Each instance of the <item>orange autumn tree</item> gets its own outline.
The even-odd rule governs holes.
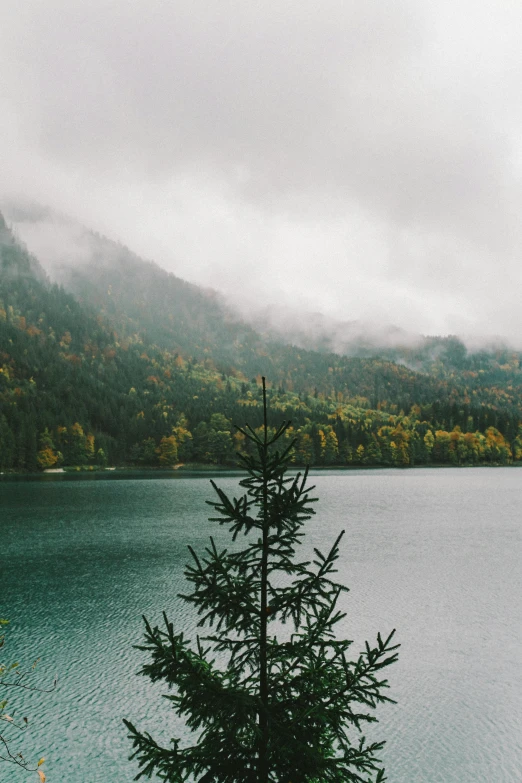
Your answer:
[[[37,455],[37,462],[40,468],[43,470],[51,468],[63,460],[61,452],[56,450],[54,443],[47,428],[43,432],[40,437],[40,448]]]

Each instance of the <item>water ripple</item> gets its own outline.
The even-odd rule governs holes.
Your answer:
[[[384,706],[372,734],[388,740],[385,755],[389,783],[520,783],[522,779],[522,685],[521,666],[522,590],[520,502],[520,470],[375,471],[317,476],[318,516],[310,522],[306,546],[328,547],[340,527],[347,529],[341,562],[341,579],[350,587],[342,633],[355,641],[354,655],[365,641],[396,626],[402,647],[400,662],[390,673],[392,694],[399,704]],[[136,775],[122,718],[127,717],[165,742],[183,731],[161,696],[165,689],[136,675],[145,657],[132,647],[142,641],[144,613],[153,624],[160,623],[162,610],[189,635],[194,631],[194,612],[176,597],[184,588],[183,574],[188,542],[200,549],[212,531],[218,539],[226,534],[206,521],[209,488],[207,479],[179,479],[175,481],[2,482],[0,534],[2,582],[0,613],[13,619],[7,650],[28,662],[41,655],[34,682],[48,684],[59,673],[58,689],[49,695],[34,693],[18,699],[18,715],[29,715],[30,727],[22,743],[29,757],[45,756],[49,783],[119,783]],[[0,768],[1,783],[19,781],[18,773]],[[225,477],[219,483],[234,489],[238,481]]]

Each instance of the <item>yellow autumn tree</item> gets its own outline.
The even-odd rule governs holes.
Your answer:
[[[172,434],[176,440],[178,448],[178,458],[182,460],[189,459],[192,453],[192,445],[193,437],[188,428],[188,421],[183,413],[178,417],[177,424],[172,429]]]
[[[156,450],[159,462],[164,467],[173,465],[178,462],[178,445],[175,435],[162,438],[158,447]]]
[[[299,464],[309,465],[314,463],[314,450],[313,441],[310,433],[302,429],[298,431],[295,453],[295,461]]]
[[[498,462],[502,464],[506,464],[511,461],[512,456],[511,449],[509,445],[500,431],[494,427],[490,427],[485,431],[486,443],[486,454],[488,459],[493,462]]]
[[[37,462],[40,468],[43,470],[49,469],[56,465],[60,460],[62,456],[60,452],[55,450],[54,444],[48,429],[46,428],[40,437],[40,448],[37,454]]]

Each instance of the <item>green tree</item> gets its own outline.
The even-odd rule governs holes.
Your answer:
[[[429,428],[424,436],[423,441],[425,448],[428,462],[430,461],[435,442],[435,438],[432,431]]]
[[[188,428],[188,422],[184,414],[179,415],[176,425],[172,428],[172,433],[176,438],[178,445],[178,458],[184,461],[190,459],[193,449],[193,438],[191,433]]]
[[[173,738],[171,747],[161,747],[152,737],[125,720],[141,768],[137,778],[155,773],[165,781],[197,780],[201,783],[333,783],[385,781],[378,757],[384,742],[367,743],[361,731],[365,724],[376,720],[372,709],[386,700],[387,680],[381,678],[381,670],[397,659],[397,646],[392,644],[393,631],[354,659],[349,656],[350,641],[336,639],[336,626],[344,616],[336,604],[346,588],[333,580],[342,532],[326,555],[315,549],[314,562],[297,560],[297,550],[303,536],[302,526],[315,513],[306,474],[287,477],[291,446],[278,451],[288,424],[283,423],[271,438],[268,432],[265,384],[263,379],[264,426],[260,435],[248,426],[240,432],[255,445],[255,455],[242,458],[248,476],[240,482],[246,494],[232,499],[213,483],[218,499],[209,503],[217,515],[211,519],[228,528],[234,542],[241,533],[252,538],[244,549],[219,550],[213,538],[201,557],[189,547],[193,560],[185,572],[193,590],[182,598],[195,606],[207,631],[192,645],[164,614],[164,627],[152,627],[145,618],[145,644],[139,647],[152,657],[140,672],[175,689],[168,697],[176,711],[196,735],[193,745]]]
[[[153,465],[158,463],[158,452],[155,440],[149,436],[141,442],[133,445],[130,450],[130,458],[132,462],[136,462],[147,465]]]
[[[86,464],[91,453],[90,448],[87,443],[87,438],[84,432],[83,428],[79,422],[75,422],[70,428],[68,434],[66,450],[66,464],[81,466]]]
[[[367,463],[372,465],[379,464],[382,460],[382,455],[377,441],[374,436],[369,442],[369,444],[366,450],[366,455]]]
[[[15,438],[4,416],[0,414],[0,469],[10,469],[13,465],[15,457]]]
[[[230,430],[231,424],[223,414],[217,413],[211,415],[208,439],[208,447],[207,458],[211,463],[220,464],[233,464],[236,460],[236,454],[234,450],[234,444]]]

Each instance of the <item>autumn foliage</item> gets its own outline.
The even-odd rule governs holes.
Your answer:
[[[522,354],[507,349],[469,353],[456,338],[428,338],[419,346],[400,349],[383,348],[380,355],[347,357],[269,341],[249,327],[226,318],[217,302],[194,287],[133,260],[136,280],[107,269],[96,271],[100,279],[89,279],[79,293],[91,305],[85,305],[35,271],[35,262],[2,225],[0,240],[0,471],[36,471],[65,466],[129,465],[167,467],[183,462],[234,466],[237,452],[247,454],[249,447],[233,430],[231,422],[248,415],[255,427],[261,426],[261,374],[272,378],[267,400],[274,424],[291,417],[295,442],[291,456],[295,465],[381,466],[510,464],[522,460]],[[147,307],[147,296],[163,306]]]

